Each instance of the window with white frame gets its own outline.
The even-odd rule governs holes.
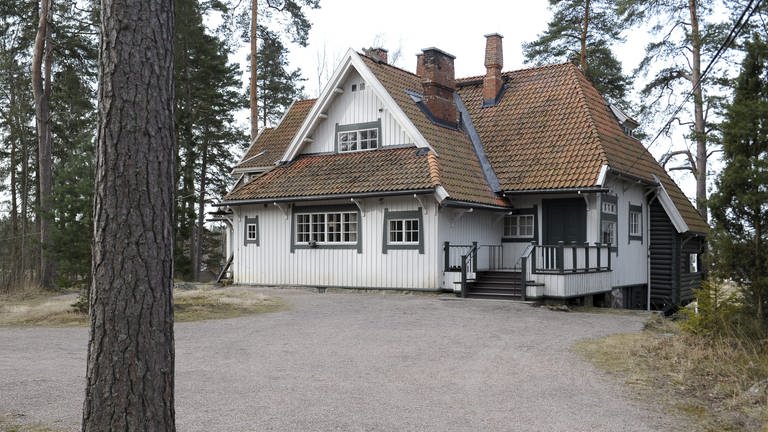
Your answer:
[[[245,217],[244,224],[244,237],[244,245],[254,244],[258,247],[259,243],[258,217],[258,215],[253,217]]]
[[[378,128],[371,128],[369,129],[364,129],[338,132],[338,138],[339,152],[347,152],[369,150],[378,148]]]
[[[311,213],[299,213],[295,214],[295,244],[308,244],[312,243],[321,244],[356,244],[358,240],[358,212],[315,212]]]
[[[699,271],[698,254],[694,253],[690,253],[689,256],[689,273],[698,273]]]
[[[420,227],[418,219],[390,219],[389,222],[388,243],[396,245],[399,244],[419,244],[419,237]]]
[[[420,254],[424,254],[424,225],[422,207],[415,210],[394,210],[384,209],[383,230],[382,253],[386,254],[394,250],[417,250]]]
[[[252,241],[257,239],[257,226],[255,223],[251,223],[246,225],[246,239]]]
[[[630,204],[628,214],[628,232],[629,240],[638,240],[642,241],[642,206],[638,205],[634,205]]]
[[[519,215],[506,215],[504,219],[504,237],[513,238],[534,238],[534,215],[530,214],[521,214]]]
[[[601,221],[601,243],[610,245],[611,246],[616,246],[616,221]]]
[[[603,194],[601,199],[600,228],[600,242],[608,245],[612,247],[618,247],[618,198],[616,195],[608,194]]]

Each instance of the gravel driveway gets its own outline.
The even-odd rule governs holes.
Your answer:
[[[571,313],[554,312],[513,302],[478,300],[458,301],[422,296],[343,293],[316,294],[305,290],[252,289],[282,297],[292,306],[287,311],[235,319],[176,324],[176,412],[178,431],[638,431],[683,430],[684,424],[655,407],[633,400],[616,380],[601,373],[568,350],[579,339],[640,330],[644,318],[639,315]],[[0,415],[10,415],[20,421],[38,421],[62,430],[77,430],[82,409],[87,329],[0,328]]]

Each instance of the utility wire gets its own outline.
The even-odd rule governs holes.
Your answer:
[[[669,127],[683,108],[689,99],[701,85],[702,81],[711,70],[714,65],[725,51],[736,39],[746,24],[752,17],[759,7],[763,0],[758,0],[753,9],[752,6],[755,0],[751,0],[742,12],[739,18],[731,29],[725,41],[721,45],[700,76],[698,80],[675,110],[667,122],[660,129],[653,139],[646,147],[648,150]],[[641,156],[639,154],[638,157],[632,164],[633,166]]]

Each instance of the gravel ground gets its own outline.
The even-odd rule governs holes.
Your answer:
[[[460,301],[397,294],[317,293],[301,290],[252,289],[281,297],[291,305],[290,310],[235,319],[176,324],[176,414],[178,431],[632,431],[685,430],[686,423],[663,412],[663,408],[634,400],[616,380],[601,373],[568,350],[576,340],[641,329],[643,315],[571,313],[555,312],[512,302],[477,300]],[[21,422],[37,420],[60,430],[78,430],[83,398],[87,329],[38,328],[0,329],[0,413]]]

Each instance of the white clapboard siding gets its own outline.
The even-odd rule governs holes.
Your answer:
[[[649,234],[647,220],[649,210],[644,195],[644,190],[640,185],[609,177],[608,185],[612,193],[617,195],[618,222],[617,226],[618,252],[612,254],[612,283],[614,287],[646,284],[648,273],[647,263],[648,259]],[[642,224],[643,240],[629,240],[628,234],[629,224],[629,203],[633,205],[642,205]]]
[[[455,245],[471,245],[474,241],[481,245],[500,245],[503,228],[503,213],[478,210],[469,212],[465,209],[451,208],[442,208],[439,213],[439,230],[440,234],[439,245],[440,254],[444,264],[443,247],[445,241]],[[478,252],[478,268],[485,268],[489,261],[489,248],[480,248]]]
[[[414,140],[406,134],[402,127],[395,121],[391,113],[382,103],[375,94],[371,86],[366,83],[365,89],[352,91],[351,87],[354,83],[358,88],[363,81],[362,77],[353,69],[343,84],[344,92],[332,100],[331,105],[325,113],[329,116],[320,122],[310,134],[313,141],[302,149],[302,153],[322,153],[335,151],[335,124],[346,125],[371,122],[381,119],[381,134],[380,141],[382,146],[413,144]]]
[[[544,284],[544,289],[543,293],[545,297],[562,298],[574,297],[609,291],[611,288],[611,276],[612,272],[595,272],[593,273],[561,274],[533,274],[532,277],[536,283]]]
[[[394,211],[415,211],[422,205],[412,197],[380,199],[375,198],[359,200],[365,210],[358,222],[362,224],[362,254],[355,249],[297,249],[291,254],[291,218],[274,205],[245,206],[236,208],[235,226],[235,283],[247,284],[293,286],[310,286],[436,290],[439,286],[436,207],[433,201],[425,202],[428,208],[422,214],[423,221],[424,255],[417,250],[389,250],[387,254],[382,254],[384,208]],[[244,218],[259,215],[260,244],[243,245]],[[353,204],[348,201],[301,203],[303,205]]]

